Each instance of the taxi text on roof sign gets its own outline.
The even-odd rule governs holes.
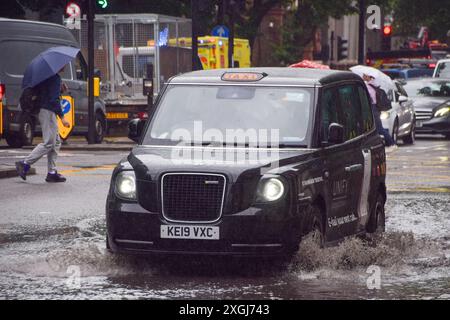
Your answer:
[[[243,81],[241,82],[250,81],[258,81],[268,75],[264,73],[240,72],[227,72],[222,75],[221,79],[225,81]]]

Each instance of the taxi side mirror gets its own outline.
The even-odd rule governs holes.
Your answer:
[[[132,140],[137,143],[138,143],[140,139],[144,129],[146,122],[146,120],[140,119],[134,119],[129,122],[128,127],[128,138]]]
[[[340,144],[344,142],[344,127],[341,125],[337,123],[332,123],[329,125],[328,134],[328,143],[335,144]]]
[[[401,95],[400,95],[398,99],[399,103],[407,102],[408,101],[408,97]]]

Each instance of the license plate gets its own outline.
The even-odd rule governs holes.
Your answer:
[[[423,122],[421,121],[416,121],[416,127],[419,128],[423,126]]]
[[[189,239],[212,240],[219,240],[219,227],[214,226],[210,226],[178,225],[161,225],[160,234],[162,239]]]
[[[106,118],[109,119],[128,119],[128,113],[121,113],[109,112],[106,114]]]

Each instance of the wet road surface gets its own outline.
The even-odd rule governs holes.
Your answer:
[[[112,167],[127,153],[95,152],[63,152],[59,160],[59,171],[69,178],[65,185],[49,185],[44,182],[46,161],[37,163],[37,175],[31,176],[24,182],[17,178],[0,179],[0,299],[108,299],[112,298],[147,299],[377,299],[450,299],[450,178],[449,141],[434,138],[418,140],[414,146],[402,146],[388,157],[388,174],[387,231],[382,238],[367,241],[351,237],[337,247],[320,250],[308,238],[290,264],[278,264],[271,261],[211,258],[190,260],[156,259],[111,255],[104,250],[105,239],[104,208]],[[26,154],[27,150],[0,148],[0,164],[10,165]]]

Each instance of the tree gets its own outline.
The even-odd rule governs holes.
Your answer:
[[[284,24],[281,31],[282,35],[282,43],[279,45],[274,45],[274,58],[282,65],[287,65],[298,61],[303,55],[304,51],[313,41],[317,30],[328,23],[328,18],[330,17],[338,19],[346,15],[359,13],[358,1],[348,0],[336,0],[332,1],[326,0],[298,0],[298,6],[294,6],[294,1],[291,1],[291,6],[287,8]],[[387,9],[391,0],[372,0],[370,4],[375,4]]]
[[[24,8],[15,0],[3,0],[2,3],[2,8],[1,17],[12,18],[19,19],[23,19],[25,14]]]
[[[270,10],[278,5],[284,6],[290,3],[292,1],[290,0],[244,0],[242,5],[240,9],[240,14],[236,18],[236,32],[237,36],[243,38],[248,39],[251,47],[253,47],[254,42],[258,34],[258,30],[261,23],[263,19]]]
[[[353,5],[354,1],[350,0],[337,0],[333,1],[323,0],[303,0],[298,2],[298,7],[291,6],[291,9],[286,12],[285,22],[282,29],[282,43],[279,45],[274,45],[274,57],[279,61],[281,65],[287,65],[297,61],[301,58],[305,49],[313,40],[318,28],[327,23],[329,17],[339,18],[345,15],[358,12],[358,8]]]
[[[429,33],[430,39],[438,39],[442,41],[446,41],[447,33],[450,29],[450,0],[431,1],[415,0],[392,0],[393,15],[394,21],[394,29],[397,34],[401,34],[409,36],[415,36],[417,33],[420,26],[427,26],[429,29],[430,35]]]

